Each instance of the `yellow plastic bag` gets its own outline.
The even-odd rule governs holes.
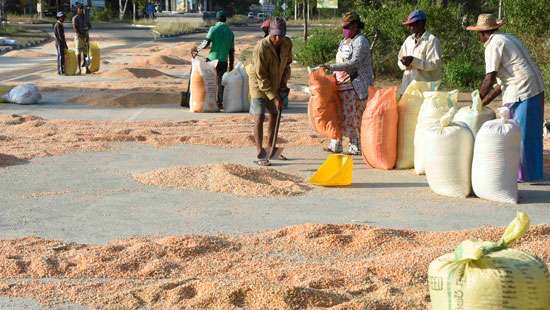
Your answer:
[[[319,168],[313,176],[309,179],[309,183],[320,186],[347,186],[352,184],[352,179],[353,161],[351,155],[331,154]]]
[[[424,99],[423,92],[428,91],[436,91],[439,87],[441,81],[425,82],[413,80],[409,85],[401,97],[398,103],[398,124],[397,147],[397,160],[395,166],[396,169],[412,169],[414,166],[414,136],[419,112]]]
[[[70,76],[72,76],[76,74],[78,65],[75,52],[71,49],[65,49],[64,52],[65,53],[64,58],[64,67],[65,75]]]
[[[100,59],[101,57],[100,50],[99,46],[97,42],[92,42],[90,45],[89,56],[90,54],[91,62],[89,68],[90,72],[94,73],[95,72],[99,71],[100,67]]]
[[[529,225],[529,218],[524,212],[518,212],[517,216],[505,231],[499,242],[465,240],[453,252],[439,257],[430,264],[428,273],[430,294],[433,310],[443,309],[448,310],[468,309],[483,310],[512,309],[550,309],[550,276],[547,266],[537,258],[519,250],[509,249],[508,245],[518,239],[526,232]]]

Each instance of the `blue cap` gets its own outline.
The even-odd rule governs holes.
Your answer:
[[[414,10],[408,15],[407,20],[402,24],[407,25],[412,24],[419,21],[425,21],[427,18],[426,14],[424,11],[420,10]]]
[[[65,16],[65,13],[60,11],[61,12],[59,12],[56,14],[57,18],[60,18]]]

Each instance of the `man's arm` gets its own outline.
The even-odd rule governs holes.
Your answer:
[[[407,66],[404,65],[401,60],[406,56],[405,54],[405,50],[406,40],[402,45],[398,54],[398,58],[397,63],[399,68],[403,71],[407,70]]]
[[[235,51],[232,47],[229,52],[229,66],[228,71],[232,71],[234,68]]]
[[[441,50],[439,41],[436,37],[428,47],[426,53],[426,59],[413,58],[410,66],[416,69],[423,71],[430,71],[439,70],[441,67]]]
[[[495,86],[496,82],[496,72],[491,72],[486,74],[484,79],[480,87],[480,96],[482,100],[483,105],[486,105],[493,101],[493,100],[503,92],[500,85]]]

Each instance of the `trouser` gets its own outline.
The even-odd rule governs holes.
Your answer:
[[[358,144],[360,140],[360,132],[362,116],[364,111],[366,107],[366,100],[360,100],[357,95],[354,89],[347,90],[341,90],[337,92],[341,101],[342,107],[342,128],[343,136],[348,137],[353,144]]]
[[[521,142],[520,165],[518,172],[518,180],[529,182],[540,181],[544,179],[543,156],[543,134],[544,112],[544,92],[530,98],[512,104],[510,108],[512,117],[518,124],[521,130]]]
[[[58,74],[64,74],[65,70],[64,69],[64,60],[65,62],[64,48],[58,45],[56,45],[57,53],[57,70]]]
[[[223,101],[223,90],[224,88],[221,83],[222,81],[223,74],[227,72],[228,68],[228,62],[222,61],[218,61],[218,63],[216,67],[217,79],[218,90],[217,99],[217,103],[222,105]],[[207,59],[207,61],[211,61],[209,60]]]

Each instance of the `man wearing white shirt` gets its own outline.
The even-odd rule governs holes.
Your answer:
[[[503,21],[497,21],[492,14],[480,14],[476,25],[467,27],[468,30],[479,32],[480,41],[485,44],[485,54],[486,74],[479,91],[484,105],[488,104],[501,93],[503,105],[509,108],[514,120],[519,124],[521,131],[521,159],[518,174],[518,181],[536,182],[544,180],[543,161],[543,135],[542,131],[544,119],[544,85],[540,71],[519,39],[512,35],[496,32],[503,25]]]
[[[403,94],[408,86],[413,80],[430,82],[441,80],[442,68],[442,61],[440,43],[437,37],[425,30],[427,16],[422,10],[415,10],[409,14],[408,18],[403,24],[407,26],[409,30],[412,34],[405,40],[399,52],[398,59],[398,66],[404,72],[402,82],[400,89],[400,94]]]

